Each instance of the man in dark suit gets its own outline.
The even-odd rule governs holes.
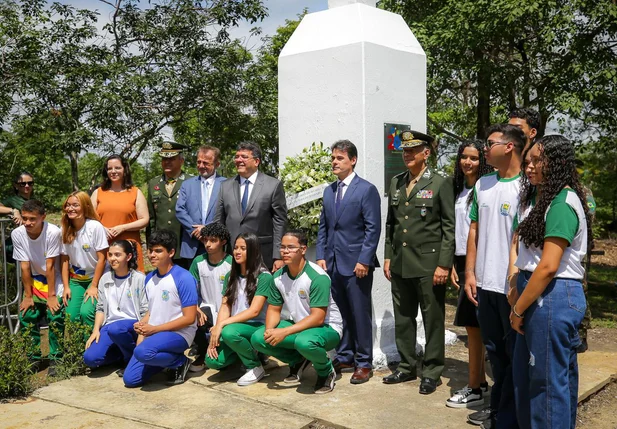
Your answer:
[[[176,206],[180,189],[184,181],[190,177],[183,172],[184,156],[182,152],[188,148],[184,145],[171,141],[166,141],[162,143],[160,152],[163,175],[154,178],[148,182],[147,202],[150,220],[146,228],[146,237],[149,239],[151,233],[155,230],[166,229],[174,232],[178,238],[174,259],[174,263],[188,269],[191,261],[184,258],[180,252],[181,243],[179,238],[182,231],[182,227],[176,216]]]
[[[333,362],[335,370],[354,369],[351,384],[360,384],[368,381],[372,374],[373,347],[372,338],[372,308],[371,291],[375,266],[379,266],[376,256],[376,251],[381,231],[381,199],[375,186],[358,176],[354,171],[358,155],[356,146],[348,140],[341,140],[332,144],[332,171],[339,178],[324,190],[316,252],[318,265],[328,272],[332,280],[332,291],[333,297],[342,315],[344,326],[342,339],[337,348],[337,357]]]
[[[386,220],[384,274],[391,281],[395,323],[395,340],[401,360],[397,371],[382,380],[388,385],[416,379],[416,319],[419,303],[421,309],[426,335],[426,342],[420,388],[420,394],[432,394],[441,383],[440,378],[444,368],[445,352],[445,286],[453,260],[455,246],[454,227],[455,223],[453,185],[452,180],[438,175],[426,166],[433,137],[414,131],[404,131],[401,137],[404,162],[409,170],[393,177],[388,194],[388,211]]]
[[[218,206],[214,220],[225,224],[230,233],[232,244],[240,233],[249,232],[255,233],[259,239],[262,256],[267,267],[275,271],[284,265],[280,256],[280,249],[281,241],[287,225],[287,209],[283,185],[279,180],[257,171],[262,159],[261,150],[257,144],[252,142],[243,142],[238,144],[234,161],[239,175],[222,183],[218,201]]]
[[[182,225],[181,256],[191,260],[198,254],[204,253],[205,249],[199,240],[201,228],[213,221],[217,207],[219,190],[222,182],[227,180],[215,172],[220,165],[220,149],[210,146],[201,146],[197,153],[197,167],[199,176],[188,179],[182,184],[176,206],[176,216]]]

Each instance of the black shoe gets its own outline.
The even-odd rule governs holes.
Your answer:
[[[187,359],[191,361],[191,363],[195,362],[200,356],[197,345],[193,343],[193,345],[189,348],[184,351],[184,354]]]
[[[116,371],[115,372],[116,375],[121,378],[123,377],[125,370],[125,368],[121,368]]]
[[[333,369],[328,375],[324,377],[320,376],[317,377],[317,381],[314,388],[316,394],[322,394],[331,392],[334,388],[335,384],[336,373]]]
[[[427,377],[423,377],[420,384],[419,393],[422,394],[430,394],[434,392],[435,392],[436,388],[442,384],[441,379],[435,380],[431,379]]]
[[[266,355],[260,352],[258,353],[258,357],[262,365],[262,367],[264,367],[268,365],[270,361],[269,360],[269,356]]]
[[[294,365],[289,367],[290,371],[288,376],[283,380],[286,383],[296,383],[301,381],[302,375],[303,373],[310,364],[311,363],[307,359],[303,359],[302,361]]]
[[[586,339],[583,339],[580,345],[576,348],[576,352],[579,353],[583,353],[587,351],[588,349],[588,344]]]
[[[496,428],[496,423],[495,418],[493,413],[490,418],[484,421],[480,426],[481,429],[491,429]]]
[[[416,380],[417,376],[414,374],[401,373],[403,372],[397,370],[392,374],[383,378],[382,380],[384,384],[396,384],[404,382]]]
[[[49,362],[49,364],[47,374],[48,377],[56,377],[57,375],[56,365],[56,361],[53,360]]]
[[[185,359],[185,362],[179,367],[170,371],[169,376],[167,383],[169,385],[178,385],[184,383],[186,375],[191,364],[191,359]]]
[[[472,424],[475,425],[480,425],[491,418],[492,410],[488,407],[473,413],[467,416],[467,421]]]

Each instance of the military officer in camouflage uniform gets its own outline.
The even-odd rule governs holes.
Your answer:
[[[426,334],[426,343],[420,388],[420,394],[431,394],[441,382],[440,377],[444,369],[445,351],[445,291],[447,278],[452,265],[455,247],[455,218],[453,184],[451,179],[442,177],[426,166],[431,150],[432,137],[415,131],[404,131],[401,137],[404,162],[409,170],[394,177],[389,187],[386,226],[384,274],[391,281],[394,311],[396,344],[401,360],[398,370],[382,380],[388,385],[416,379],[416,319],[419,303]]]
[[[182,171],[184,160],[183,151],[188,148],[181,144],[169,140],[162,143],[160,152],[163,174],[150,180],[148,184],[148,194],[147,199],[150,221],[146,230],[146,235],[149,239],[151,233],[155,230],[166,229],[174,232],[178,240],[174,257],[174,263],[188,269],[191,261],[180,257],[180,246],[182,234],[182,227],[176,217],[176,203],[182,182],[190,177]]]

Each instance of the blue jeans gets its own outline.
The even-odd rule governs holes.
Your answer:
[[[83,357],[86,365],[91,368],[95,368],[123,361],[125,366],[128,363],[132,356],[135,347],[137,336],[133,326],[138,321],[133,319],[120,320],[104,325],[100,330],[99,342],[93,342],[85,352]]]
[[[184,338],[179,333],[168,331],[164,331],[145,338],[135,349],[132,357],[124,373],[123,379],[126,387],[138,387],[142,385],[153,376],[166,368],[176,368],[184,364],[186,359],[183,353],[189,346]]]
[[[504,428],[513,429],[518,428],[517,424],[512,375],[512,358],[514,350],[515,333],[510,326],[509,316],[510,312],[510,307],[505,294],[485,290],[478,288],[477,296],[478,304],[477,314],[483,340],[491,366],[494,382],[491,393],[490,407],[496,414],[495,428],[500,429]]]
[[[586,302],[581,281],[570,279],[552,279],[539,299],[526,310],[523,328],[525,335],[517,334],[513,371],[514,375],[518,420],[522,428],[549,428],[562,429],[575,427],[578,395],[578,369],[576,349],[581,342],[577,332],[585,314]],[[517,290],[522,295],[532,273],[524,271],[518,275]]]

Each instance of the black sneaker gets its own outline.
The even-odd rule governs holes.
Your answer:
[[[490,416],[492,417],[483,422],[480,426],[481,429],[491,429],[496,428],[496,424],[494,416]]]
[[[485,421],[490,420],[492,414],[492,410],[488,407],[476,412],[471,414],[467,416],[467,418],[468,422],[474,425],[478,426],[485,422]]]
[[[335,384],[336,373],[333,369],[328,375],[324,377],[320,376],[317,377],[317,381],[314,388],[316,394],[324,394],[333,391]]]
[[[308,367],[311,362],[306,359],[304,359],[298,363],[294,365],[289,367],[290,371],[288,376],[283,380],[286,383],[293,383],[300,382],[304,371]]]
[[[115,373],[118,377],[122,378],[124,374],[125,370],[125,368],[121,368],[117,370],[116,369]]]
[[[264,367],[268,365],[270,361],[269,358],[269,356],[259,352],[258,355],[258,357],[262,365],[262,367]]]
[[[186,359],[184,363],[179,367],[170,371],[169,376],[167,383],[169,385],[177,385],[181,384],[185,382],[186,375],[191,364],[191,359]]]
[[[56,377],[57,375],[56,365],[56,361],[52,360],[49,363],[47,374],[48,377]]]
[[[586,339],[583,339],[580,345],[576,347],[576,352],[580,354],[586,352],[588,349],[588,344]]]
[[[480,388],[482,391],[483,396],[486,396],[489,392],[489,387],[488,382],[484,382],[480,384]]]

